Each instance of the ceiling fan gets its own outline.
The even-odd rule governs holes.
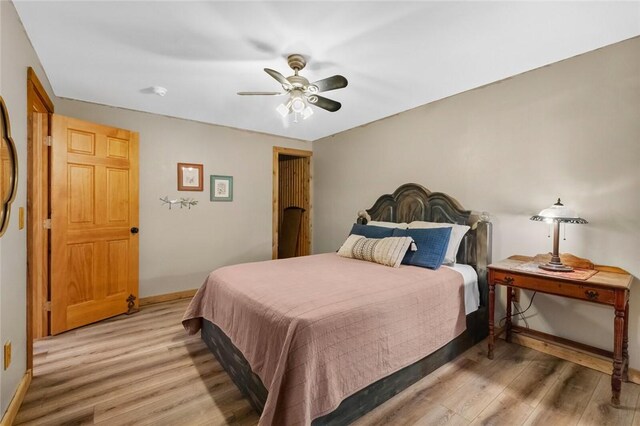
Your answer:
[[[268,95],[272,96],[283,95],[289,95],[288,101],[279,105],[276,109],[283,117],[293,113],[295,117],[296,121],[299,114],[305,119],[312,115],[313,111],[310,105],[313,105],[331,112],[337,112],[341,107],[341,103],[318,95],[318,93],[334,90],[346,87],[348,82],[344,76],[336,75],[311,83],[304,77],[299,75],[299,71],[305,68],[306,62],[305,58],[299,54],[293,54],[288,56],[288,65],[294,70],[294,75],[285,77],[277,71],[267,68],[263,70],[281,84],[285,92],[238,92],[238,95]]]

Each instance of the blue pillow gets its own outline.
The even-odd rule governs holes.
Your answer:
[[[417,247],[417,251],[408,250],[401,263],[433,269],[437,269],[443,264],[451,234],[452,227],[444,227],[442,228],[412,229],[394,229],[393,236],[396,237],[408,236],[412,237]]]
[[[382,238],[391,237],[393,233],[394,228],[390,228],[377,226],[369,225],[354,224],[351,230],[350,234],[361,235],[367,238]]]

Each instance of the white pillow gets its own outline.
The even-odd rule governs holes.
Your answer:
[[[412,237],[389,237],[377,239],[373,238],[367,238],[353,234],[347,238],[343,246],[338,250],[338,255],[345,257],[372,262],[396,268],[400,266],[405,254],[410,247],[413,241]]]
[[[357,241],[365,237],[360,235],[352,234],[348,236],[348,237],[338,251],[337,254],[343,257],[351,258],[352,254],[353,248]]]
[[[370,221],[366,223],[369,225],[382,227],[391,228],[407,229],[408,228],[408,224],[403,222],[404,223],[399,223],[380,221]]]
[[[464,236],[470,228],[470,226],[446,223],[440,223],[421,221],[414,221],[408,224],[408,229],[440,228],[445,227],[451,227],[452,229],[443,264],[450,265],[455,265],[457,253],[462,240]]]

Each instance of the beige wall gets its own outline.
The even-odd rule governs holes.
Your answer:
[[[342,243],[359,209],[369,208],[379,195],[392,191],[402,183],[417,182],[433,190],[452,194],[467,208],[491,213],[494,226],[494,260],[513,254],[534,254],[551,250],[546,225],[528,220],[531,215],[550,205],[559,197],[591,223],[567,227],[567,241],[561,241],[561,250],[592,259],[596,263],[620,266],[640,277],[640,38],[636,38],[433,103],[374,123],[314,142],[314,247],[316,252],[333,251]],[[532,327],[591,344],[612,349],[612,309],[537,295],[529,322]],[[632,368],[640,369],[640,284],[636,281],[631,303],[630,346]]]
[[[12,3],[0,0],[0,54],[1,62],[0,93],[4,99],[10,116],[12,137],[16,145],[19,165],[18,192],[11,209],[10,222],[7,231],[0,239],[0,343],[11,340],[13,349],[13,360],[9,370],[0,372],[0,413],[4,413],[26,369],[26,228],[18,231],[18,207],[26,207],[26,140],[27,131],[26,102],[26,85],[27,67],[32,66],[48,93],[53,94],[37,57],[28,39]]]
[[[210,272],[219,266],[271,258],[272,230],[272,146],[281,146],[311,150],[311,144],[306,142],[115,108],[69,100],[59,99],[56,105],[56,113],[95,122],[138,131],[140,138],[140,297],[149,296],[199,287]],[[177,192],[176,170],[178,162],[204,163],[205,184],[203,192]],[[209,202],[209,178],[210,174],[234,176],[234,202]],[[158,200],[166,195],[173,199],[180,197],[193,197],[200,203],[190,210],[175,208],[170,210]]]

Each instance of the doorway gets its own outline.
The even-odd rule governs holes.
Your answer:
[[[33,341],[123,313],[135,312],[139,304],[138,295],[138,134],[127,130],[96,124],[54,114],[53,105],[33,70],[29,69],[27,75],[28,140],[27,149],[27,369],[33,369]]]
[[[273,186],[272,259],[284,257],[303,256],[311,254],[311,233],[312,229],[311,216],[311,182],[312,178],[311,167],[312,152],[303,150],[279,147],[273,147]],[[283,237],[289,237],[293,238],[292,244],[288,244],[291,248],[290,253],[283,257],[280,245],[284,243]],[[292,210],[297,210],[300,214],[294,219],[295,225],[293,230],[288,220],[291,216]],[[283,220],[286,216],[284,223],[283,230]]]

